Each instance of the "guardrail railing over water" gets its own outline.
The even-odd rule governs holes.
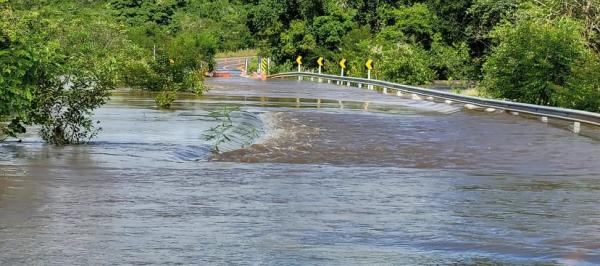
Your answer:
[[[364,86],[370,89],[374,89],[374,87],[380,87],[386,94],[395,91],[398,96],[408,93],[418,97],[424,97],[429,100],[434,100],[438,99],[443,100],[448,104],[459,103],[463,103],[471,108],[489,108],[508,111],[517,114],[521,113],[539,116],[543,122],[548,122],[549,117],[573,122],[572,130],[576,133],[581,132],[581,123],[598,126],[600,126],[600,114],[591,112],[569,109],[513,102],[461,95],[448,92],[424,88],[393,83],[379,80],[331,75],[306,72],[289,72],[271,75],[269,78],[285,78],[298,77],[299,81],[309,77],[312,81],[325,82],[330,83],[334,82],[340,85],[355,86],[361,88]]]

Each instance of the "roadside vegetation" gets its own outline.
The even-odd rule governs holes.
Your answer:
[[[599,67],[600,39],[600,0],[462,0],[450,1],[428,0],[405,0],[397,1],[375,0],[341,1],[290,1],[262,0],[252,6],[248,15],[248,26],[257,39],[257,47],[280,65],[285,63],[292,71],[296,55],[302,55],[305,69],[317,69],[316,59],[322,56],[327,60],[324,71],[331,74],[340,74],[339,59],[348,59],[346,74],[366,77],[365,61],[369,58],[375,60],[374,76],[379,79],[422,86],[435,80],[473,80],[478,82],[477,94],[517,101],[600,112],[600,73]]]
[[[227,58],[246,57],[252,57],[258,55],[259,51],[256,49],[241,49],[243,50],[229,51],[224,51],[217,53],[216,58]]]
[[[10,137],[17,138],[34,125],[40,127],[39,134],[47,143],[59,145],[85,143],[97,134],[99,121],[92,121],[93,111],[108,101],[111,91],[119,87],[126,87],[157,92],[157,108],[170,108],[178,92],[191,92],[201,95],[206,89],[204,82],[205,73],[212,70],[215,65],[214,57],[219,50],[235,50],[248,48],[250,44],[239,34],[221,35],[214,29],[222,29],[231,22],[232,14],[214,14],[215,5],[182,1],[139,1],[35,0],[0,0],[0,141]],[[242,21],[239,22],[240,30],[248,32]]]
[[[348,59],[346,74],[354,76],[366,76],[365,62],[368,58],[375,60],[374,78],[409,84],[424,85],[436,80],[476,80],[478,94],[510,100],[600,112],[600,0],[396,0],[97,0],[0,0],[0,139],[20,136],[30,125],[38,125],[45,141],[55,144],[84,143],[97,133],[97,123],[91,119],[94,110],[107,101],[112,89],[126,87],[157,92],[157,108],[170,108],[178,92],[204,93],[204,74],[214,69],[216,57],[259,55],[273,58],[272,72],[295,70],[295,57],[302,55],[305,69],[316,69],[318,57],[325,57],[324,73],[340,74],[338,60]]]

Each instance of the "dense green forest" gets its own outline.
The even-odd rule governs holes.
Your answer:
[[[480,94],[491,97],[600,112],[600,0],[399,0],[46,0],[0,0],[0,121],[0,132],[7,136],[16,136],[24,132],[27,125],[41,125],[43,138],[50,143],[61,144],[84,142],[96,133],[90,112],[107,101],[110,91],[118,86],[160,91],[156,104],[167,109],[178,91],[189,91],[201,94],[204,90],[204,73],[215,68],[215,53],[255,48],[263,56],[270,56],[276,62],[273,71],[293,70],[293,61],[299,54],[304,57],[305,67],[314,68],[318,57],[326,58],[325,72],[335,74],[340,71],[337,61],[345,57],[348,61],[348,75],[366,76],[364,62],[370,58],[375,60],[374,74],[377,78],[409,84],[423,85],[435,80],[476,80]]]

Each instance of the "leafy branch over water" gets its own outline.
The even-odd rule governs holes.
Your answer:
[[[209,129],[202,135],[203,139],[212,143],[212,150],[216,153],[220,153],[224,144],[231,143],[240,145],[242,148],[251,145],[255,139],[259,137],[260,132],[256,127],[249,123],[243,121],[238,123],[234,122],[231,115],[236,112],[241,112],[241,108],[224,105],[216,110],[210,112],[209,116],[220,122],[218,125]]]

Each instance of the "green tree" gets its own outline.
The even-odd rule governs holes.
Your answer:
[[[154,0],[112,0],[111,4],[115,11],[118,17],[132,25],[138,25],[147,22],[151,22],[160,25],[167,25],[171,23],[173,14],[174,14],[176,9],[186,5],[187,1],[183,0],[164,0],[160,1]]]
[[[460,80],[471,79],[475,77],[475,70],[469,53],[469,49],[466,43],[462,43],[453,45],[446,45],[441,42],[438,37],[433,41],[431,49],[429,52],[430,64],[429,63],[430,68],[436,72],[436,78],[444,80]]]
[[[581,34],[582,30],[579,24],[569,19],[564,18],[556,21],[538,20],[530,19],[522,21],[517,24],[506,24],[496,30],[493,35],[500,43],[492,52],[484,66],[484,85],[493,96],[501,98],[544,105],[557,105],[556,94],[565,87],[579,63],[583,62],[588,52],[585,42]]]
[[[34,98],[34,93],[37,88],[39,75],[45,75],[44,67],[52,63],[56,56],[57,42],[45,42],[46,36],[36,32],[36,28],[44,27],[47,25],[38,19],[37,13],[31,13],[20,19],[13,11],[6,6],[6,2],[0,0],[0,96],[0,129],[2,135],[15,137],[19,134],[25,132],[25,125],[31,121],[30,112]]]
[[[600,53],[600,0],[540,0],[538,5],[535,6],[542,9],[543,15],[552,19],[558,19],[565,16],[579,21],[583,26],[583,35],[590,46],[594,49],[596,53]],[[527,9],[526,12],[533,13],[531,9]]]
[[[436,32],[438,32],[438,28],[439,20],[435,14],[436,13],[431,12],[427,5],[421,4],[415,4],[411,6],[402,6],[397,9],[391,11],[386,22],[388,26],[381,31],[392,31],[401,33],[407,42],[416,43],[420,44],[427,48],[429,48]]]
[[[429,59],[427,51],[418,45],[402,44],[391,50],[384,51],[382,55],[382,61],[377,67],[382,68],[381,72],[383,79],[404,84],[417,85],[427,84],[435,78],[435,73],[429,66]]]
[[[120,44],[118,34],[106,27],[96,28],[96,23],[80,24],[81,20],[65,19],[64,21],[55,19],[53,10],[39,10],[44,13],[15,10],[4,8],[2,18],[3,43],[0,52],[0,64],[3,70],[14,74],[7,83],[0,82],[0,95],[13,94],[1,98],[3,107],[7,103],[17,108],[2,116],[11,123],[4,130],[5,134],[15,137],[26,130],[27,125],[41,125],[40,136],[48,143],[60,145],[85,142],[95,135],[97,131],[91,118],[93,110],[107,101],[110,89],[114,88],[117,75],[116,61],[112,49]],[[7,56],[8,52],[15,52]]]
[[[321,16],[315,18],[312,25],[316,39],[317,43],[324,46],[329,49],[334,49],[338,47],[342,44],[342,39],[345,34],[354,27],[353,22],[349,20],[349,18],[334,16]]]
[[[557,104],[562,107],[578,109],[596,112],[600,112],[600,58],[594,54],[588,53],[585,57],[578,60],[573,67],[571,76],[568,78],[565,86],[559,88],[554,99]]]
[[[469,22],[465,29],[465,33],[473,54],[474,58],[481,58],[489,53],[489,49],[492,45],[492,40],[490,36],[490,32],[503,21],[506,20],[511,22],[515,22],[514,13],[523,1],[521,0],[476,0],[467,12]]]
[[[293,58],[298,55],[303,55],[305,56],[312,53],[317,47],[316,40],[313,34],[309,30],[309,28],[306,22],[298,20],[291,23],[289,30],[286,31],[281,34],[281,54],[282,58]]]

